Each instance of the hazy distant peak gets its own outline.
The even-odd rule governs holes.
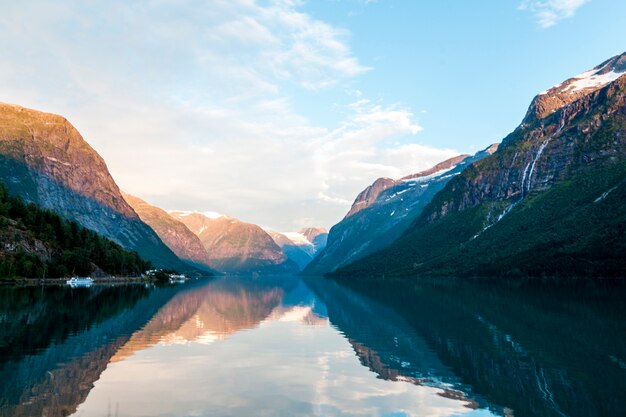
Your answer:
[[[201,215],[207,218],[213,219],[225,218],[229,216],[216,212],[210,211],[205,211],[201,212],[197,211],[170,210],[168,213],[169,215],[180,218],[185,217],[196,214],[197,215]]]

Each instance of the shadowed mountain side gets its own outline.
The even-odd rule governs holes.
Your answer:
[[[66,218],[77,222],[128,249],[134,250],[157,266],[185,270],[190,268],[176,257],[150,228],[142,222],[132,208],[127,204],[110,174],[103,159],[86,143],[76,129],[65,119],[59,116],[27,109],[14,105],[0,104],[0,178],[12,193],[40,206],[53,211]]]
[[[303,269],[306,265],[312,261],[313,256],[299,245],[294,242],[282,233],[266,230],[266,231],[272,238],[276,244],[280,247],[287,257],[298,265],[299,269]]]
[[[451,180],[470,165],[495,152],[499,145],[491,145],[490,147],[471,156],[463,155],[446,160],[429,169],[397,180],[386,178],[380,178],[362,192],[357,197],[350,210],[343,220],[331,228],[326,246],[304,270],[305,275],[315,275],[329,272],[372,253],[389,245],[402,235],[437,193]]]

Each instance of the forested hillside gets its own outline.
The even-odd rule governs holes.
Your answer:
[[[61,277],[73,275],[137,275],[152,267],[150,262],[143,260],[137,253],[126,250],[117,244],[71,221],[67,221],[51,211],[42,209],[33,204],[26,204],[18,197],[11,196],[4,185],[0,185],[0,279],[12,278]]]

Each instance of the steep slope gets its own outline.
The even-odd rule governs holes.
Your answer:
[[[544,92],[534,99],[522,124],[505,139],[497,152],[465,170],[438,193],[410,229],[391,246],[369,257],[337,271],[337,275],[480,275],[620,277],[626,276],[624,231],[626,227],[626,117],[626,53],[609,60],[597,67]]]
[[[234,218],[213,213],[206,213],[175,211],[170,211],[170,215],[187,226],[193,233],[197,235],[208,253],[211,265],[219,271],[231,273],[284,273],[295,272],[299,269],[294,262],[290,261],[270,235],[258,226],[240,221]]]
[[[200,239],[181,222],[172,217],[165,211],[157,207],[151,205],[139,198],[123,192],[123,196],[139,216],[141,220],[152,228],[162,240],[178,257],[199,267],[210,271],[211,267],[210,263],[210,259]]]
[[[326,247],[305,270],[305,274],[323,274],[361,258],[389,245],[403,233],[421,212],[428,202],[455,176],[471,164],[495,152],[497,145],[492,146],[472,156],[462,155],[444,161],[427,170],[398,179],[380,178],[359,194],[345,218],[331,229]]]
[[[266,231],[283,251],[288,258],[296,263],[301,271],[304,268],[313,260],[317,253],[325,247],[328,233],[324,228],[318,227],[313,228],[306,228],[302,229],[297,232],[288,232],[282,233],[266,229]]]
[[[109,173],[104,161],[87,143],[73,126],[63,117],[24,108],[19,106],[0,103],[0,178],[7,186],[10,192],[42,207],[53,211],[68,219],[73,220],[129,249],[134,250],[157,266],[178,269],[188,268],[163,243],[152,229],[142,222],[122,196],[118,187]]]
[[[110,275],[137,276],[151,268],[151,264],[139,257],[136,253],[125,250],[115,243],[80,226],[76,223],[65,220],[53,212],[39,208],[33,204],[24,204],[20,197],[8,196],[8,190],[0,183],[0,279],[13,278],[30,278],[61,277],[73,275]]]

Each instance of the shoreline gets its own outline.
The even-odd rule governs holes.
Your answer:
[[[10,285],[15,286],[24,285],[22,286],[49,285],[70,285],[66,283],[69,278],[27,278],[23,279],[12,279],[0,280],[0,286]],[[93,281],[93,284],[114,284],[118,283],[122,284],[133,283],[149,283],[153,282],[153,279],[144,277],[97,277],[99,278],[92,277]]]

